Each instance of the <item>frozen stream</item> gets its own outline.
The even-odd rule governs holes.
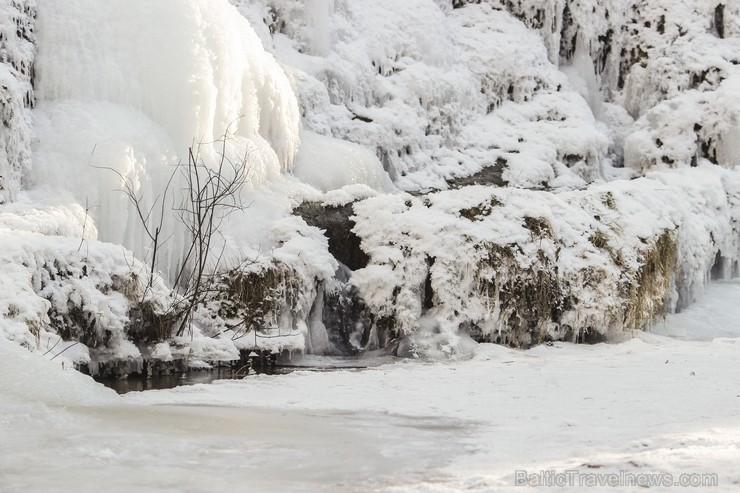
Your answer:
[[[403,479],[434,477],[448,454],[460,452],[456,439],[468,433],[466,424],[429,418],[398,417],[368,413],[331,411],[315,412],[210,406],[156,406],[114,405],[88,407],[48,408],[37,406],[12,406],[2,417],[3,436],[1,476],[4,480],[0,491],[101,491],[120,492],[143,491],[362,491]]]
[[[579,470],[602,473],[717,474],[720,486],[703,491],[737,491],[740,479],[740,281],[712,284],[702,302],[655,329],[671,336],[637,333],[634,339],[618,344],[587,346],[556,344],[524,352],[482,344],[463,360],[446,362],[403,361],[361,371],[295,372],[288,375],[264,376],[120,396],[74,371],[58,371],[56,363],[44,361],[2,340],[0,345],[0,491],[114,491],[210,492],[215,491],[430,491],[523,491],[515,485],[515,470]],[[638,487],[618,491],[645,491]]]

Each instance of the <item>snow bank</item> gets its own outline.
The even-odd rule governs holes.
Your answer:
[[[0,263],[3,267],[0,283],[0,335],[35,352],[47,354],[70,367],[86,367],[91,374],[120,375],[144,371],[144,361],[173,362],[181,366],[208,367],[210,363],[231,362],[241,359],[243,351],[253,350],[280,353],[284,351],[303,351],[309,330],[308,319],[322,284],[332,277],[338,265],[327,250],[327,240],[317,229],[294,217],[280,221],[272,226],[272,242],[278,246],[267,255],[260,255],[214,277],[207,277],[209,297],[195,314],[190,332],[178,338],[173,333],[179,319],[173,319],[172,308],[179,299],[157,275],[150,279],[150,266],[142,263],[119,245],[96,241],[92,220],[79,205],[72,202],[68,206],[44,205],[40,196],[23,192],[17,202],[0,207]]]
[[[80,216],[88,220],[78,205],[67,209],[30,207],[18,214],[0,213],[0,242],[3,246],[0,256],[4,272],[0,279],[0,334],[32,350],[62,355],[60,361],[73,365],[88,365],[111,359],[141,368],[142,358],[139,349],[129,341],[136,331],[150,331],[153,327],[138,327],[132,317],[132,311],[147,303],[155,313],[164,313],[170,292],[159,278],[154,278],[151,287],[147,287],[147,267],[136,260],[131,253],[116,245],[98,242],[90,238],[93,232],[85,229],[85,222],[74,222]],[[82,345],[71,352],[62,341],[78,341]],[[27,223],[19,221],[18,217],[28,219]],[[68,230],[59,229],[66,222]]]
[[[239,350],[247,351],[253,350],[279,354],[285,351],[305,351],[306,340],[311,329],[310,315],[323,284],[332,278],[337,268],[337,262],[328,251],[327,240],[317,229],[306,225],[304,221],[295,216],[275,223],[273,231],[274,240],[277,245],[269,257],[263,256],[244,262],[236,268],[226,271],[212,279],[210,289],[213,293],[205,302],[196,315],[196,320],[207,336],[219,335],[231,341]]]
[[[39,404],[47,406],[59,406],[70,407],[90,405],[110,405],[119,402],[116,393],[69,367],[67,371],[61,371],[61,361],[41,358],[0,337],[0,388],[5,401]],[[24,371],[18,371],[21,367]]]

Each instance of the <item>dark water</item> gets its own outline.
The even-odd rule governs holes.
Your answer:
[[[321,372],[341,370],[362,370],[388,361],[387,359],[375,358],[359,361],[353,358],[330,357],[332,358],[319,357],[304,359],[291,364],[263,365],[251,367],[246,373],[246,368],[231,368],[225,367],[208,370],[191,370],[186,373],[154,376],[149,378],[134,376],[122,379],[108,378],[94,378],[99,382],[121,394],[138,391],[169,389],[184,385],[208,384],[217,380],[249,378],[257,374],[277,375],[288,374],[295,371],[314,371]]]
[[[124,379],[102,378],[96,378],[97,381],[121,394],[137,391],[168,389],[184,385],[207,384],[217,380],[228,379],[242,379],[258,374],[286,374],[300,368],[279,366],[274,367],[267,366],[263,367],[250,368],[248,374],[243,370],[228,368],[215,368],[211,370],[192,370],[186,373],[179,374],[154,376],[149,378],[133,376]]]

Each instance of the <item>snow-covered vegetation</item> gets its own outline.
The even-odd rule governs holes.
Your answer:
[[[740,251],[740,6],[720,0],[404,0],[187,0],[183,2],[135,0],[0,0],[0,287],[0,335],[36,351],[57,353],[79,367],[119,374],[141,369],[147,361],[197,366],[240,359],[249,350],[354,354],[379,347],[401,355],[450,356],[465,350],[472,340],[527,346],[553,340],[592,342],[649,326],[658,316],[689,306],[700,294],[708,278],[737,276]],[[240,178],[239,190],[213,213],[219,228],[209,238],[208,268],[200,280],[210,294],[185,316],[169,309],[189,287],[178,274],[194,240],[183,218],[194,189],[179,169],[192,155],[211,170],[226,161]]]

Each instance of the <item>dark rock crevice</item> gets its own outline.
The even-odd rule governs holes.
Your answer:
[[[326,206],[313,202],[306,202],[297,207],[293,212],[304,219],[308,225],[322,229],[329,242],[329,251],[339,262],[347,267],[352,271],[366,267],[369,261],[367,254],[362,250],[360,238],[352,231],[355,226],[355,221],[351,218],[354,214],[351,203],[340,206]]]
[[[725,4],[720,4],[715,8],[714,19],[714,26],[717,33],[718,37],[722,39],[725,38],[724,20]]]
[[[467,186],[480,185],[500,187],[504,187],[508,185],[507,181],[503,179],[503,173],[506,168],[507,159],[499,157],[495,164],[483,168],[475,174],[465,177],[455,178],[448,181],[448,186],[452,189],[459,189]]]
[[[293,212],[304,219],[307,224],[322,229],[328,240],[329,251],[340,265],[333,280],[321,287],[322,291],[321,322],[324,324],[331,347],[330,351],[334,354],[352,356],[371,345],[372,333],[375,326],[375,318],[365,303],[357,288],[349,282],[353,271],[366,267],[370,259],[361,247],[361,240],[353,231],[356,224],[352,218],[354,214],[351,203],[341,206],[326,206],[312,201],[299,205]]]

